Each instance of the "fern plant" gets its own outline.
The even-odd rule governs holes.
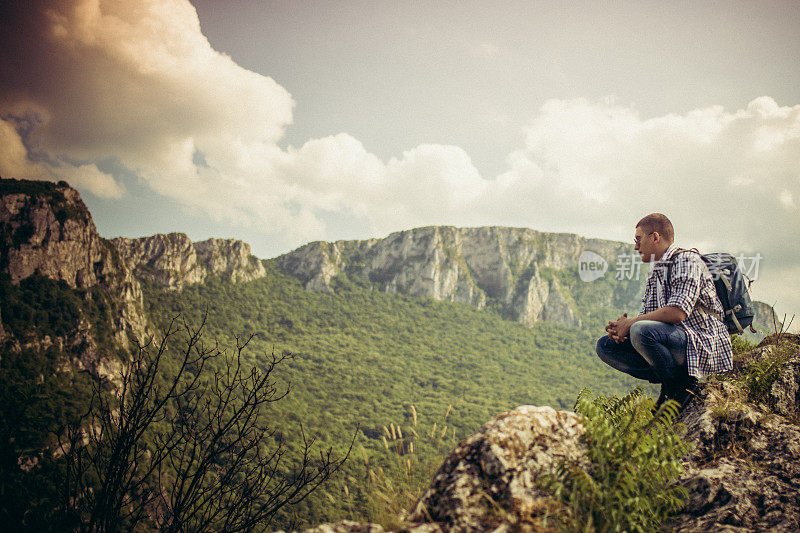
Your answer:
[[[740,379],[744,385],[748,395],[748,399],[753,402],[759,402],[767,400],[768,396],[773,384],[778,378],[782,369],[790,358],[791,353],[786,350],[779,350],[764,359],[753,361],[746,365]]]
[[[588,389],[583,390],[576,401],[575,410],[581,417],[585,430],[584,439],[587,446],[588,465],[571,462],[564,463],[543,482],[563,506],[556,519],[559,527],[565,531],[630,532],[647,532],[656,530],[668,514],[682,508],[686,490],[674,484],[682,471],[681,458],[689,451],[688,446],[682,439],[676,422],[679,405],[669,400],[652,415],[653,402],[638,388],[622,397],[598,397],[593,399]]]

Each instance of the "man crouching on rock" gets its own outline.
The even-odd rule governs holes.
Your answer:
[[[684,408],[690,400],[700,377],[732,369],[732,351],[730,337],[724,324],[712,314],[722,315],[723,308],[717,296],[711,274],[698,253],[682,250],[675,246],[673,225],[665,215],[656,213],[642,218],[635,228],[634,246],[644,263],[651,263],[651,268],[647,279],[642,309],[637,317],[631,319],[626,313],[606,326],[607,335],[598,340],[596,350],[599,358],[612,367],[639,379],[661,384],[661,393],[657,401],[657,407],[669,398],[675,400]]]

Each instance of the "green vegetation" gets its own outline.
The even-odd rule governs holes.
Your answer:
[[[6,328],[19,340],[41,339],[45,336],[60,337],[75,333],[80,327],[91,328],[94,336],[105,353],[119,353],[113,338],[113,317],[118,316],[118,306],[102,287],[96,286],[89,289],[73,289],[63,281],[57,281],[37,274],[24,279],[17,285],[13,284],[8,274],[0,272],[0,315]]]
[[[25,339],[30,336],[41,337],[45,335],[62,336],[76,329],[82,317],[82,311],[85,305],[80,293],[71,289],[66,283],[37,275],[22,280],[19,285],[14,285],[7,273],[0,273],[0,310],[6,328],[18,338]]]
[[[675,484],[682,470],[681,458],[688,452],[688,446],[680,439],[680,427],[675,424],[678,412],[678,403],[667,401],[653,416],[652,410],[654,403],[637,388],[621,398],[600,396],[592,399],[587,389],[583,391],[576,402],[575,411],[581,415],[586,431],[583,438],[587,446],[588,466],[577,463],[565,463],[544,483],[564,506],[555,518],[559,527],[566,531],[586,531],[609,532],[613,531],[644,532],[657,531],[668,514],[681,508],[687,491]]]
[[[342,518],[378,521],[391,526],[397,507],[409,507],[429,483],[431,475],[456,441],[470,434],[493,415],[525,403],[568,408],[577,391],[588,385],[614,394],[630,389],[634,381],[608,369],[594,355],[595,334],[542,322],[531,329],[504,319],[496,312],[478,310],[470,306],[377,292],[361,279],[336,278],[336,295],[307,292],[296,279],[280,273],[272,263],[266,262],[267,277],[247,283],[234,284],[218,279],[176,293],[145,286],[147,312],[161,328],[180,311],[194,325],[208,308],[207,338],[235,346],[235,337],[255,333],[245,363],[260,367],[264,359],[257,354],[293,352],[273,374],[279,386],[292,386],[290,395],[265,409],[277,437],[286,436],[286,459],[282,474],[295,470],[302,443],[294,440],[300,428],[322,448],[332,448],[335,456],[344,456],[356,430],[356,447],[341,476],[297,505],[280,511],[270,527],[304,526]],[[0,409],[5,429],[2,494],[6,497],[2,512],[4,522],[23,530],[57,529],[58,480],[63,466],[49,455],[34,452],[53,445],[53,436],[80,414],[91,393],[86,374],[74,374],[64,362],[80,354],[82,346],[71,346],[62,354],[54,348],[34,356],[2,352],[0,372],[4,395]],[[89,328],[105,355],[119,350],[112,337],[116,303],[98,287],[83,291],[37,275],[15,286],[7,276],[0,276],[0,310],[7,331],[20,340],[74,336],[80,323]],[[16,460],[28,453],[37,466],[23,475]],[[394,428],[394,438],[388,437],[383,427]]]
[[[739,335],[731,335],[730,337],[734,356],[747,352],[753,349],[756,344],[752,341],[743,336]]]
[[[80,530],[105,532],[155,530],[165,532],[247,531],[268,527],[273,516],[283,507],[301,500],[336,473],[347,457],[334,457],[299,434],[300,454],[294,458],[301,465],[282,476],[281,463],[288,458],[282,437],[275,438],[263,407],[282,400],[284,392],[276,387],[270,373],[287,357],[272,355],[255,366],[243,364],[247,339],[228,350],[203,340],[203,323],[194,326],[176,320],[169,324],[162,337],[136,350],[119,378],[118,390],[111,390],[94,380],[89,410],[58,436],[57,450],[64,454],[67,483],[63,483],[65,516],[71,516]]]
[[[450,405],[440,419],[427,427],[419,423],[416,408],[412,404],[410,423],[404,433],[400,426],[391,425],[383,427],[382,441],[384,448],[370,458],[363,448],[358,456],[353,457],[354,461],[362,460],[367,472],[366,486],[364,491],[365,499],[360,509],[353,509],[352,516],[359,516],[367,522],[380,524],[389,530],[399,530],[406,526],[401,516],[411,511],[427,489],[433,476],[442,463],[444,458],[457,444],[454,432],[448,422],[451,411]],[[346,485],[359,481],[351,477],[342,481],[342,493],[347,500],[351,491]]]
[[[769,394],[773,385],[780,375],[781,370],[796,352],[796,347],[789,344],[779,344],[774,346],[768,346],[756,359],[747,353],[743,354],[745,359],[739,362],[738,368],[728,375],[721,376],[721,379],[732,380],[738,384],[740,389],[746,394],[748,400],[754,403],[769,402]]]
[[[55,510],[60,502],[60,481],[63,477],[63,465],[48,453],[39,453],[55,445],[54,435],[62,428],[79,417],[85,410],[91,390],[88,374],[64,372],[59,369],[63,357],[54,346],[44,351],[25,350],[18,352],[3,350],[0,354],[0,523],[10,531],[45,531],[61,529]]]
[[[60,481],[63,477],[63,464],[45,450],[54,450],[56,435],[85,412],[92,391],[89,375],[75,370],[69,360],[80,356],[86,347],[83,343],[64,347],[64,352],[57,347],[57,339],[79,340],[78,329],[91,331],[105,357],[114,357],[123,355],[113,338],[112,317],[116,316],[115,305],[100,287],[84,290],[70,288],[66,283],[37,275],[28,277],[15,286],[4,272],[0,277],[0,312],[6,332],[22,343],[41,342],[47,335],[55,345],[14,349],[7,343],[0,347],[0,503],[0,522],[13,530],[43,531],[62,528],[56,510],[61,498]],[[29,472],[22,471],[21,465],[25,465]]]
[[[781,368],[785,365],[791,355],[788,352],[749,363],[745,368],[743,373],[741,379],[747,391],[749,400],[756,403],[765,400],[772,387],[773,384],[779,376]]]
[[[292,393],[273,410],[278,430],[292,434],[302,423],[307,433],[342,454],[356,426],[360,426],[354,458],[348,463],[344,477],[359,480],[348,488],[349,497],[326,497],[321,491],[295,507],[294,517],[301,526],[339,518],[357,518],[369,515],[369,467],[358,459],[362,447],[369,463],[385,455],[383,427],[393,424],[408,436],[411,423],[410,405],[416,405],[422,427],[431,427],[451,404],[448,430],[458,440],[470,434],[492,416],[522,404],[550,405],[569,409],[577,392],[587,385],[617,394],[630,389],[635,381],[605,367],[594,354],[595,334],[542,322],[530,329],[490,312],[477,310],[471,306],[372,291],[347,278],[336,279],[336,295],[307,292],[295,278],[283,275],[268,261],[266,278],[234,285],[216,279],[173,293],[151,287],[144,290],[151,315],[162,322],[182,311],[192,323],[208,308],[207,336],[228,344],[234,334],[257,333],[250,346],[252,353],[288,350],[295,355],[274,375],[284,384],[291,384]],[[421,463],[440,461],[446,451],[435,448],[416,452]]]

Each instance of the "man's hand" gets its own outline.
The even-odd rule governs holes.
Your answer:
[[[624,342],[627,338],[631,326],[635,321],[635,319],[628,318],[626,313],[625,313],[615,321],[610,321],[605,329],[611,339],[618,343]]]

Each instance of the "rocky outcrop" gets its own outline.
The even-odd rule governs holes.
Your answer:
[[[15,284],[35,274],[64,282],[73,289],[100,288],[116,306],[117,312],[112,327],[116,340],[126,347],[130,339],[143,340],[146,335],[147,323],[144,317],[140,285],[123,263],[115,247],[108,241],[100,237],[89,213],[78,192],[63,182],[57,183],[0,179],[0,271],[5,272]],[[82,354],[88,364],[96,364],[100,355]],[[81,345],[88,346],[80,332],[81,328],[76,324],[76,339],[81,337]],[[74,345],[75,339],[60,339],[61,344]]]
[[[41,192],[30,194],[24,186],[19,187],[20,192],[11,192],[11,186],[7,186],[8,193],[0,195],[0,222],[4,242],[0,248],[0,263],[14,284],[36,273],[49,278],[64,281],[72,288],[85,288],[101,283],[109,283],[112,278],[124,276],[123,267],[113,250],[98,234],[88,211],[82,201],[78,192],[63,184],[57,185],[41,182]],[[2,180],[6,182],[26,183],[15,180]]]
[[[221,275],[231,282],[247,281],[265,276],[265,270],[260,260],[252,256],[249,245],[241,241],[230,239],[212,239],[194,243],[184,234],[178,233],[138,238],[116,238],[112,240],[123,260],[130,269],[134,271],[137,277],[171,290],[178,290],[190,284],[201,283],[212,275]]]
[[[754,340],[760,340],[764,337],[783,330],[783,323],[779,319],[772,306],[760,301],[752,301],[755,311],[755,316],[752,326],[757,332],[753,334],[749,328],[745,328],[745,333],[747,339]]]
[[[430,487],[407,519],[413,524],[432,524],[444,531],[492,531],[503,525],[516,530],[535,530],[552,505],[552,498],[535,483],[541,475],[550,474],[559,462],[578,460],[586,453],[580,438],[583,429],[576,414],[547,407],[522,406],[493,418],[475,434],[461,442],[449,456],[436,474]]]
[[[249,245],[233,239],[214,239],[193,243],[183,234],[158,235],[139,239],[103,239],[98,233],[91,216],[78,192],[65,183],[1,179],[0,184],[0,271],[6,274],[15,285],[35,274],[66,283],[70,288],[80,290],[83,298],[102,300],[102,306],[110,311],[107,328],[121,347],[132,348],[131,341],[144,342],[150,334],[143,303],[141,279],[176,290],[190,283],[200,283],[213,275],[221,275],[232,282],[244,281],[263,276],[265,271],[261,261],[252,256]],[[97,376],[109,377],[120,368],[104,355],[115,351],[112,346],[100,346],[95,329],[99,325],[82,319],[67,336],[54,338],[33,333],[24,339],[10,339],[17,349],[44,350],[54,345],[71,353],[71,364],[80,370],[88,369]],[[10,336],[0,317],[0,340],[8,341]]]
[[[320,292],[334,292],[333,279],[339,275],[354,276],[369,282],[378,290],[469,304],[481,308],[493,301],[510,318],[529,325],[544,320],[575,326],[581,323],[570,288],[565,286],[559,273],[569,271],[568,279],[577,283],[577,265],[582,253],[591,250],[609,262],[630,252],[630,246],[622,243],[585,238],[572,234],[540,232],[524,228],[490,227],[475,228],[425,227],[392,234],[385,238],[360,241],[314,242],[276,259],[278,266],[284,271],[299,278],[307,289]],[[622,290],[615,296],[610,289],[605,297],[610,301],[615,298],[636,304],[636,287],[632,291],[629,284],[641,285],[641,280],[626,280],[617,284]]]
[[[700,391],[698,397],[680,419],[687,426],[687,438],[697,445],[687,464],[687,470],[680,481],[689,491],[685,509],[666,526],[671,531],[800,531],[800,434],[797,420],[800,397],[798,386],[800,379],[800,347],[791,340],[782,347],[764,346],[750,353],[737,366],[775,356],[777,350],[785,350],[786,355],[780,361],[788,357],[762,401],[755,404],[749,402],[741,387],[733,382],[711,383]]]

